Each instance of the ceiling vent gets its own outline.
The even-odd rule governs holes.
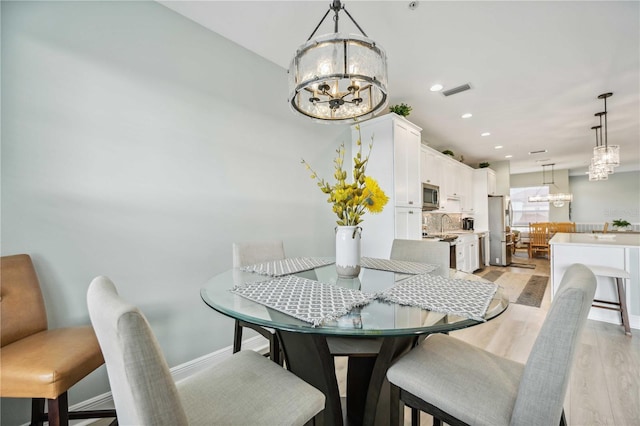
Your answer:
[[[449,96],[457,94],[468,90],[472,88],[469,84],[465,84],[442,92],[443,96]]]

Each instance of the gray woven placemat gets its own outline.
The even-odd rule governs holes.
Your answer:
[[[462,317],[484,322],[484,316],[493,297],[499,287],[494,283],[446,278],[436,275],[425,274],[412,277],[383,292],[377,294],[376,299],[403,305],[416,306],[433,311]]]
[[[437,265],[415,262],[396,260],[362,257],[361,260],[361,266],[368,268],[402,273],[411,274],[420,274],[431,273],[440,267]]]
[[[347,314],[352,308],[368,304],[375,296],[357,290],[349,289],[329,284],[289,275],[270,280],[251,283],[235,287],[231,291],[236,294],[311,324],[315,327],[319,326],[325,321],[330,321]]]
[[[326,265],[336,262],[332,259],[326,258],[302,257],[293,257],[284,259],[262,262],[257,264],[245,266],[239,269],[243,271],[256,273],[275,277],[287,275],[316,268],[317,267]]]

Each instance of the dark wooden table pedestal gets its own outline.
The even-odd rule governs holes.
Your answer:
[[[324,393],[326,397],[325,413],[324,418],[327,425],[362,425],[373,426],[376,422],[376,412],[388,413],[388,401],[380,398],[387,371],[393,361],[413,347],[421,336],[417,335],[379,338],[379,353],[369,353],[356,350],[352,353],[337,353],[330,351],[326,336],[318,334],[289,332],[278,330],[288,368],[292,372]],[[348,356],[347,385],[347,412],[345,417],[343,414],[335,370],[334,356]],[[377,419],[379,424],[388,424],[388,414],[382,419]],[[348,339],[357,348],[359,338],[354,337]]]

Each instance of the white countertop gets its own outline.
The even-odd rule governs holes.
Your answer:
[[[622,247],[629,248],[640,247],[640,234],[630,234],[618,233],[614,234],[580,233],[556,233],[550,241],[550,245],[572,245],[595,246],[601,246]]]

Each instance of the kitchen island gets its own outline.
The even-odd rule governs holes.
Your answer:
[[[601,266],[622,269],[630,274],[632,278],[625,280],[626,298],[631,328],[640,329],[640,235],[619,233],[614,234],[558,233],[550,240],[551,250],[551,298],[554,295],[566,269],[573,263],[582,263],[586,265]],[[614,279],[598,276],[598,286],[595,299],[617,300]],[[589,315],[590,319],[608,322],[616,324],[622,324],[619,312],[606,309],[592,308]]]

